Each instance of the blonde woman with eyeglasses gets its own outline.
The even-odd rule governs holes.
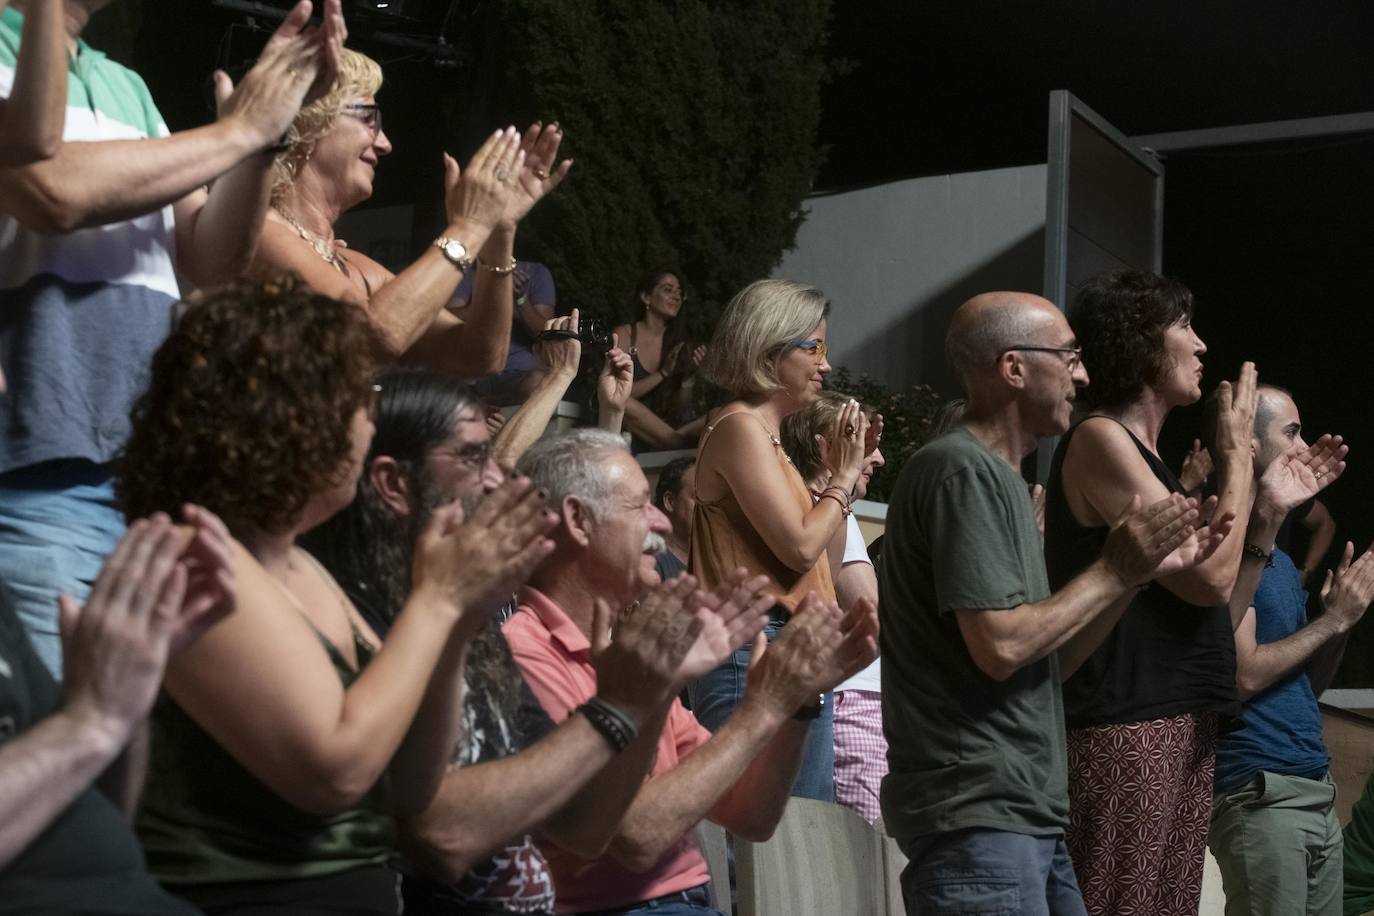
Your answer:
[[[415,261],[397,274],[336,238],[334,225],[343,213],[371,197],[376,169],[392,148],[375,95],[382,86],[382,68],[367,56],[344,48],[336,84],[327,95],[299,111],[275,160],[271,201],[253,268],[265,275],[286,270],[299,275],[314,292],[364,307],[390,358],[429,366],[463,378],[487,377],[503,369],[508,352],[513,318],[514,240],[517,222],[566,176],[572,161],[554,165],[563,134],[557,124],[534,124],[521,135],[512,126],[490,135],[463,170],[451,156],[444,155],[445,230]],[[460,319],[446,309],[465,274],[476,274],[471,305]]]
[[[832,471],[827,488],[815,499],[784,451],[778,434],[783,419],[816,398],[831,367],[826,358],[828,301],[819,289],[790,281],[771,279],[751,283],[729,302],[707,351],[703,371],[708,379],[731,394],[732,400],[710,416],[699,447],[689,568],[710,589],[739,567],[770,577],[776,600],[765,635],[771,639],[809,592],[829,602],[836,599],[826,550],[851,511],[850,503],[867,451],[869,425],[857,402],[850,402],[839,413],[824,450],[824,461]],[[798,726],[781,731],[778,740],[806,741],[799,772],[777,775],[793,781],[793,795],[833,801],[833,716],[828,695],[797,711]],[[730,661],[690,687],[694,715],[711,730],[719,729],[744,697],[750,653],[741,649]],[[864,600],[848,610],[849,626],[877,611]]]

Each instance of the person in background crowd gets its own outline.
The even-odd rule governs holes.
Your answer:
[[[687,835],[701,818],[709,817],[742,837],[760,842],[771,834],[784,810],[818,695],[871,662],[876,650],[876,614],[865,601],[847,613],[809,593],[776,643],[758,636],[773,598],[767,577],[736,570],[717,585],[748,608],[685,665],[699,676],[744,643],[754,640],[754,657],[745,697],[735,714],[712,736],[674,699],[661,733],[627,730],[620,734],[625,754],[652,758],[651,777],[638,791],[605,855],[589,863],[557,845],[545,847],[559,893],[558,912],[612,912],[630,914],[720,913],[708,905],[706,864]],[[535,485],[548,491],[561,521],[553,536],[558,546],[520,594],[520,608],[503,629],[526,680],[554,721],[561,721],[598,692],[598,675],[591,658],[611,609],[630,606],[658,581],[651,552],[669,523],[652,504],[647,480],[620,438],[598,430],[579,430],[537,442],[519,464]],[[685,575],[673,581],[690,590],[696,580]]]
[[[230,547],[238,585],[237,609],[171,662],[153,719],[151,776],[137,827],[152,871],[165,886],[210,913],[239,913],[274,907],[297,913],[398,913],[397,876],[387,865],[395,850],[391,815],[415,814],[430,805],[458,736],[462,673],[470,637],[553,546],[543,537],[553,520],[526,480],[498,486],[470,516],[459,503],[438,508],[418,538],[409,596],[382,644],[328,572],[295,544],[296,538],[352,501],[372,431],[376,336],[361,309],[312,293],[292,277],[274,283],[229,285],[192,303],[153,361],[151,386],[136,404],[130,441],[119,462],[118,496],[131,517],[194,501],[221,515],[233,536]]]
[[[536,354],[536,341],[548,322],[556,318],[556,289],[553,277],[547,266],[539,262],[516,260],[512,277],[513,317],[509,348],[504,367],[497,374],[474,381],[474,392],[487,403],[498,406],[508,406],[523,403],[540,383],[545,368]],[[460,283],[449,306],[450,310],[462,318],[473,298],[474,282],[473,272],[466,272]]]
[[[863,671],[839,685],[834,692],[835,800],[875,823],[880,817],[879,790],[887,768],[887,745],[882,725],[880,660],[876,660]],[[783,419],[781,439],[789,457],[806,480],[813,497],[819,498],[832,476],[822,460],[830,437],[836,433],[836,422],[850,398],[836,391],[823,391],[812,403]],[[862,597],[877,607],[878,591],[876,574],[855,515],[850,514],[826,550],[840,606],[850,606]],[[874,449],[866,455],[851,497],[854,501],[864,498],[874,471],[886,463],[880,449],[882,417],[864,406],[873,434]]]
[[[1340,568],[1328,576],[1321,595],[1324,612],[1314,622],[1307,621],[1307,600],[1297,568],[1275,540],[1285,518],[1342,474],[1345,449],[1338,438],[1322,437],[1309,449],[1303,439],[1301,418],[1291,395],[1275,386],[1260,385],[1253,430],[1254,494],[1241,575],[1231,601],[1249,600],[1235,634],[1238,689],[1243,706],[1241,727],[1219,737],[1216,754],[1215,799],[1208,841],[1222,876],[1228,915],[1279,916],[1296,913],[1339,915],[1342,885],[1341,835],[1317,698],[1333,678],[1350,631],[1374,599],[1374,553],[1368,552],[1352,564],[1353,545],[1347,544]],[[1214,394],[1207,402],[1202,428],[1209,445],[1220,399]],[[1320,461],[1330,451],[1335,464]],[[1258,570],[1258,589],[1249,585]]]
[[[656,554],[656,567],[661,579],[666,581],[687,572],[692,520],[695,507],[695,456],[675,458],[661,469],[655,488],[654,504],[669,520],[670,530],[664,533],[665,548]]]
[[[1250,512],[1256,371],[1245,362],[1237,383],[1222,385],[1213,458],[1220,475],[1218,512],[1237,519],[1235,531],[1210,558],[1176,575],[1163,577],[1134,597],[1125,613],[1104,615],[1059,653],[1065,673],[1064,704],[1069,726],[1070,808],[1069,846],[1089,912],[1097,916],[1195,914],[1199,905],[1207,829],[1212,808],[1215,741],[1220,722],[1229,722],[1241,711],[1236,695],[1234,629],[1241,617],[1226,605],[1236,585]],[[1051,586],[1061,586],[1095,560],[1109,523],[1135,494],[1149,503],[1184,489],[1158,455],[1158,435],[1172,409],[1201,398],[1203,342],[1193,330],[1193,296],[1181,283],[1152,274],[1124,270],[1087,279],[1067,314],[1093,381],[1078,396],[1085,417],[1059,441],[1047,486],[1046,553]]]
[[[581,364],[580,321],[579,310],[572,309],[570,315],[546,321],[545,334],[553,335],[536,343],[536,354],[543,367],[539,380],[522,406],[494,432],[493,449],[498,465],[504,469],[512,469],[526,449],[545,433],[569,387],[576,380]],[[614,433],[620,432],[632,384],[632,361],[628,355],[615,344],[604,356],[602,368],[595,382],[599,427]]]
[[[631,323],[617,327],[615,332],[634,360],[634,379],[633,399],[627,412],[627,427],[634,437],[636,448],[661,450],[689,448],[695,443],[704,423],[692,415],[690,382],[705,361],[706,347],[692,344],[680,315],[687,298],[680,279],[672,271],[655,270],[643,276],[636,286],[634,307],[642,310],[642,316]]]
[[[382,84],[381,66],[363,54],[346,49],[341,57],[340,78],[329,94],[301,111],[291,126],[288,149],[275,158],[272,197],[255,266],[259,271],[293,271],[321,294],[362,306],[377,327],[386,354],[471,379],[499,373],[506,364],[512,325],[514,260],[512,253],[517,222],[568,173],[571,161],[554,166],[562,135],[556,124],[531,126],[522,138],[513,127],[494,133],[483,143],[463,172],[451,157],[444,155],[446,229],[412,265],[395,275],[361,253],[348,249],[333,234],[339,215],[371,197],[376,167],[391,150],[375,96]],[[464,320],[446,310],[464,275],[478,273]]]
[[[826,360],[826,321],[830,305],[820,289],[774,278],[749,284],[730,301],[719,322],[703,368],[706,377],[729,393],[732,400],[713,415],[701,441],[695,473],[696,503],[691,533],[690,570],[710,588],[738,567],[769,576],[778,603],[771,613],[767,635],[774,639],[809,591],[826,603],[835,597],[826,550],[850,513],[850,496],[861,471],[864,456],[872,450],[868,422],[854,400],[841,413],[825,457],[833,476],[819,500],[814,500],[779,439],[781,421],[816,398],[831,367]],[[690,688],[691,705],[700,723],[713,730],[720,729],[740,702],[747,679],[749,654],[742,652]],[[834,797],[833,708],[826,696],[818,720],[813,724],[793,794],[831,802]]]
[[[590,859],[601,855],[642,778],[649,760],[618,755],[586,716],[572,716],[555,725],[525,684],[500,631],[501,616],[492,615],[474,637],[466,668],[462,734],[439,792],[427,811],[403,823],[403,847],[419,870],[404,881],[407,914],[467,912],[552,913],[555,899],[552,876],[532,832]],[[496,463],[481,404],[466,386],[432,371],[405,369],[382,375],[375,434],[353,504],[310,533],[306,542],[350,595],[378,621],[374,629],[384,635],[410,591],[415,542],[437,507],[456,500],[471,514],[489,489],[505,479]],[[689,593],[661,591],[616,631],[611,645],[594,660],[598,675],[598,699],[625,713],[643,731],[662,724],[663,707],[680,687],[678,668],[693,639],[661,640],[664,630],[691,611],[682,606]],[[577,350],[577,340],[546,342],[545,347]]]
[[[1232,519],[1222,516],[1212,528],[1200,528],[1198,503],[1176,494],[1144,505],[1137,495],[1118,507],[1096,559],[1056,593],[1049,588],[1040,534],[1019,465],[1043,437],[1063,434],[1069,426],[1076,391],[1088,382],[1072,332],[1059,309],[1043,298],[1023,293],[988,293],[962,304],[950,322],[945,349],[969,399],[962,424],[919,450],[902,470],[892,496],[879,579],[884,688],[881,699],[891,767],[881,792],[884,823],[910,860],[900,879],[908,914],[957,911],[1080,914],[1085,910],[1063,837],[1069,806],[1064,721],[1060,693],[1060,655],[1070,640],[1124,605],[1142,584],[1204,562],[1227,534]]]
[[[28,6],[28,14],[23,16],[22,54],[18,54],[18,47],[8,47],[0,60],[0,119],[0,167],[25,165],[55,156],[62,142],[67,102],[67,34],[63,22],[64,0],[38,0]],[[1,16],[9,0],[0,0]]]
[[[270,151],[306,100],[322,95],[334,79],[345,30],[340,0],[324,0],[322,27],[307,31],[311,3],[297,2],[237,88],[222,72],[215,75],[219,114],[215,123],[170,135],[140,78],[79,40],[89,19],[107,0],[65,0],[61,3],[71,100],[60,149],[48,160],[0,170],[0,308],[8,318],[0,329],[0,360],[9,376],[10,394],[0,414],[0,578],[12,588],[17,610],[40,658],[60,679],[61,656],[55,610],[59,590],[81,601],[125,526],[112,496],[111,461],[128,436],[129,405],[145,386],[151,356],[171,328],[181,280],[204,287],[237,276],[254,256],[269,189]],[[0,69],[16,70],[22,13],[45,17],[50,0],[17,0],[0,15]]]

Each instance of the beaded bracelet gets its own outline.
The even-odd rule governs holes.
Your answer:
[[[499,275],[506,275],[512,273],[515,269],[517,264],[516,260],[513,256],[506,266],[493,266],[478,258],[477,264],[480,269]]]
[[[638,729],[634,722],[622,711],[598,697],[594,696],[577,709],[617,752],[624,750],[638,734]]]

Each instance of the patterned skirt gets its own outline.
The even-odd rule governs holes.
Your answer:
[[[1068,739],[1070,818],[1066,839],[1088,912],[1093,916],[1196,916],[1199,909],[1207,834],[1212,810],[1217,722],[1215,714],[1189,714],[1165,719],[1069,730]]]

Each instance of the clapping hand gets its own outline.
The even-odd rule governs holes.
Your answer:
[[[1344,459],[1349,450],[1340,436],[1324,435],[1309,446],[1296,443],[1270,463],[1259,480],[1259,498],[1265,501],[1280,517],[1318,494],[1342,474],[1346,466]]]
[[[1142,507],[1140,495],[1133,496],[1112,527],[1103,549],[1103,560],[1127,587],[1137,587],[1149,581],[1188,569],[1201,563],[1211,556],[1230,532],[1235,517],[1228,513],[1206,525],[1199,525],[1201,518],[1214,512],[1217,499],[1211,498],[1200,507],[1197,501],[1178,494],[1172,494],[1148,507]]]
[[[573,165],[572,159],[565,159],[555,167],[558,151],[564,135],[556,121],[544,126],[541,122],[535,122],[525,130],[520,143],[521,150],[525,157],[516,178],[514,191],[508,201],[502,223],[512,228],[547,194],[559,186]]]

